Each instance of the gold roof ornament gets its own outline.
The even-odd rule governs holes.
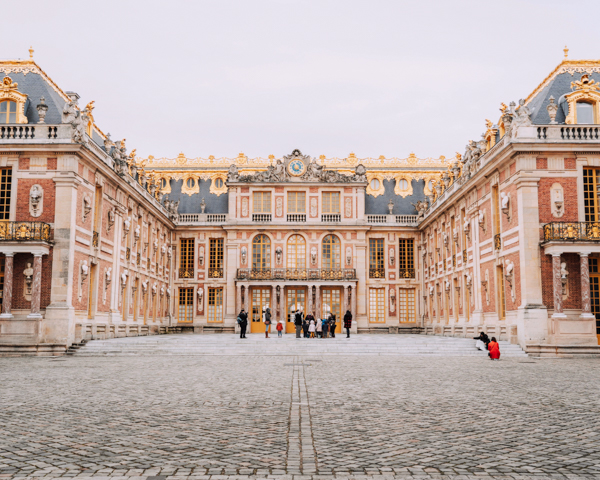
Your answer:
[[[565,44],[565,48],[563,50],[564,54],[564,58],[566,59],[568,58],[568,54],[569,50]]]
[[[502,102],[500,108],[501,113],[504,114],[505,114],[506,111],[508,107],[505,103]]]
[[[30,60],[33,60],[33,56],[34,50],[32,46],[30,46],[29,52]]]
[[[579,81],[571,82],[571,89],[574,91],[580,90],[587,91],[595,91],[600,90],[600,84],[592,79],[590,79],[588,74],[584,74]]]
[[[18,83],[13,82],[11,78],[7,76],[5,76],[2,82],[2,90],[6,91],[7,90],[12,90],[17,89],[18,85]]]

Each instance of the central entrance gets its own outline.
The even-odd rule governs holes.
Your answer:
[[[324,287],[322,290],[322,299],[321,312],[322,318],[327,318],[330,313],[335,315],[336,323],[336,327],[335,332],[340,334],[342,330],[343,316],[341,311],[342,307],[341,303],[342,295],[342,289],[338,287]]]
[[[590,287],[590,293],[591,311],[594,315],[596,320],[596,333],[599,345],[600,343],[600,283],[599,258],[589,258]]]
[[[270,298],[271,292],[271,288],[255,287],[251,289],[251,295],[252,303],[251,312],[250,333],[264,333],[265,329],[265,325],[262,321],[262,316],[263,308],[270,307],[271,305]]]
[[[295,333],[294,312],[299,309],[306,315],[306,295],[307,289],[305,288],[288,287],[286,297],[286,333]]]

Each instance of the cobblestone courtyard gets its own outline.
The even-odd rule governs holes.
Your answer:
[[[432,358],[424,357],[269,357],[253,356],[89,358],[76,356],[56,358],[0,358],[0,479],[15,476],[80,477],[164,476],[223,479],[234,475],[276,478],[383,478],[593,478],[600,475],[600,363],[593,359],[548,359],[511,358],[496,362],[477,357]]]

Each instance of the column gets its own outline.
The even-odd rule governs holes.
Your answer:
[[[276,285],[272,285],[271,288],[271,296],[270,303],[271,313],[271,317],[272,325],[275,325],[277,321],[277,300]],[[273,330],[274,332],[274,328],[273,326]]]
[[[42,253],[34,253],[33,272],[32,288],[31,301],[31,312],[27,318],[36,318],[41,319],[40,309],[41,287],[41,267]]]
[[[353,319],[353,326],[356,325],[357,300],[357,290],[356,285],[352,288],[351,295],[351,311]]]
[[[13,274],[13,265],[14,253],[10,252],[11,253],[5,253],[5,264],[4,287],[3,291],[2,312],[0,318],[6,319],[10,319],[14,318],[11,312],[12,300]]]
[[[580,266],[581,284],[582,304],[582,308],[581,319],[595,319],[595,315],[592,314],[591,310],[590,287],[589,269],[588,260],[589,252],[580,252]]]
[[[321,302],[320,299],[320,285],[317,284],[316,287],[315,308],[314,306],[315,313],[315,317],[318,318],[322,318],[322,314],[320,311]]]
[[[243,307],[242,303],[242,299],[241,290],[242,288],[240,284],[236,284],[236,306],[235,311],[239,313]]]
[[[566,316],[563,312],[562,291],[563,290],[562,285],[561,270],[560,266],[561,262],[561,253],[552,253],[552,259],[553,273],[554,311],[553,318],[566,318]],[[589,287],[589,277],[588,279],[588,289]]]

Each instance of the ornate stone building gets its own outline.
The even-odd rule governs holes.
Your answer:
[[[183,332],[234,332],[239,309],[249,310],[251,332],[264,331],[259,318],[265,305],[292,330],[289,313],[297,308],[318,316],[353,311],[353,331],[473,336],[481,331],[518,344],[534,355],[599,354],[600,314],[600,178],[600,61],[572,61],[566,59],[520,104],[501,105],[499,119],[488,122],[480,141],[470,141],[464,154],[436,159],[400,158],[312,157],[296,150],[284,157],[249,158],[241,153],[235,158],[141,158],[100,130],[93,119],[94,101],[79,107],[77,93],[63,91],[33,60],[0,62],[3,78],[0,94],[0,283],[2,310],[0,317],[0,354],[58,354],[82,339]]]

